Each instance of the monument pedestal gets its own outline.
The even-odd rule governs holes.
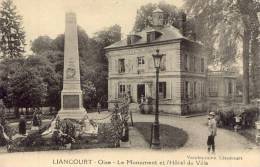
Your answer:
[[[84,118],[87,113],[85,109],[83,108],[82,99],[82,94],[81,90],[73,90],[69,91],[67,90],[63,90],[61,94],[61,109],[58,113],[59,118],[62,119],[68,118],[73,119],[82,120],[80,119]]]

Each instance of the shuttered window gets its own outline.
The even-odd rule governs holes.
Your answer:
[[[120,73],[124,73],[125,71],[125,59],[120,59],[118,60],[118,64],[119,70],[118,68],[119,72]]]
[[[204,58],[201,58],[201,72],[204,72],[205,71],[204,66]]]
[[[123,84],[119,84],[118,98],[123,98],[126,94],[126,86]]]

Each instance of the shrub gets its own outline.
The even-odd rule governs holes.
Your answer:
[[[235,117],[234,112],[234,108],[232,107],[223,107],[219,109],[216,112],[216,120],[218,124],[218,126],[222,127],[227,126],[231,126],[232,128],[235,122],[234,115]]]
[[[25,138],[21,140],[20,146],[31,147],[36,147],[43,146],[45,143],[43,138],[42,138],[40,133],[39,132],[35,132],[35,133],[30,134]]]
[[[74,124],[73,120],[67,119],[63,119],[65,120],[58,121],[57,124],[57,130],[53,133],[52,138],[52,142],[53,142],[58,145],[62,146],[69,143],[73,143],[75,141],[76,135],[76,128]]]
[[[235,121],[235,117],[237,116],[241,117],[241,123],[242,127],[249,127],[253,126],[255,121],[256,121],[258,113],[258,109],[256,106],[252,105],[246,105],[234,104],[236,105],[226,107],[218,108],[218,110],[216,113],[216,119],[219,126],[229,127],[233,127],[236,123]]]
[[[122,140],[126,141],[127,138],[128,140],[128,124],[127,122],[129,118],[129,107],[128,103],[123,103],[120,107],[120,109],[116,104],[113,113],[111,117],[111,136],[115,147],[121,146],[120,145],[120,140]],[[124,133],[124,137],[123,135]]]

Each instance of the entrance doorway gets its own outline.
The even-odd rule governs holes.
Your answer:
[[[138,84],[137,87],[137,96],[138,102],[140,102],[142,94],[145,98],[145,84]]]

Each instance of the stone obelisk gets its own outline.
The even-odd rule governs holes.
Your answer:
[[[77,26],[76,17],[75,13],[66,13],[65,29],[65,33],[64,56],[64,60],[63,83],[63,89],[61,93],[61,109],[58,114],[58,116],[62,119],[68,118],[77,119],[82,119],[86,114],[87,113],[83,107],[82,100],[82,94],[80,82],[80,71],[79,62],[78,43]]]

